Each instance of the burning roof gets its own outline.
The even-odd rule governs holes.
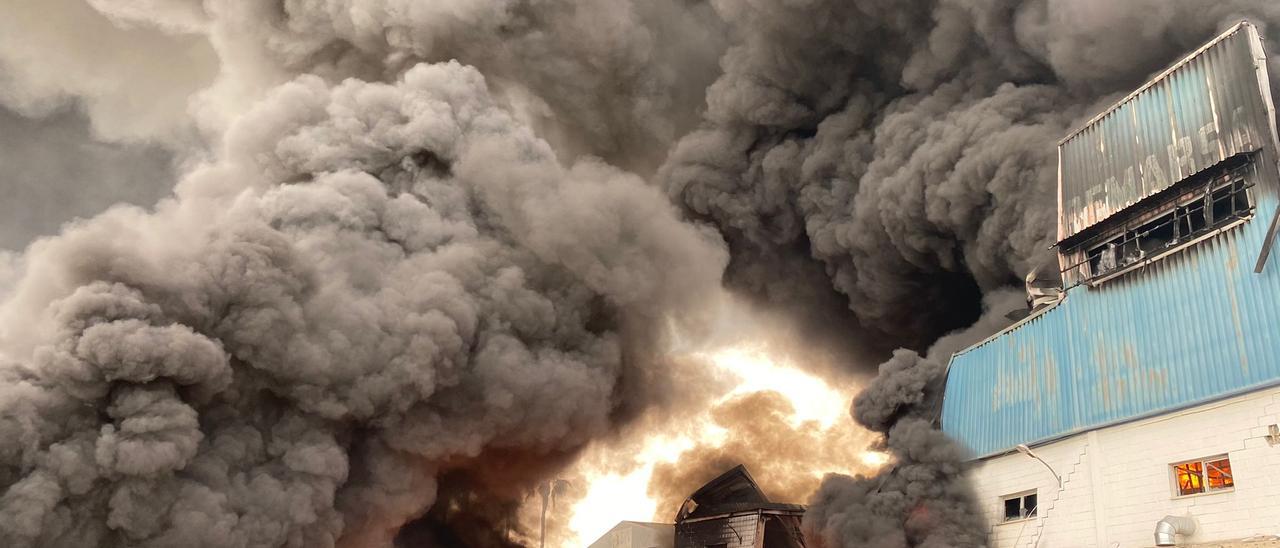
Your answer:
[[[804,507],[800,505],[771,502],[744,466],[739,464],[709,482],[690,495],[683,504],[676,518],[677,523],[686,520],[760,509],[796,511],[803,512]]]
[[[805,506],[771,502],[743,465],[739,464],[701,487],[686,499],[676,518],[676,548],[700,546],[763,546],[767,548],[803,548],[804,544],[800,523]]]

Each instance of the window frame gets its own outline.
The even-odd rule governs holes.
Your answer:
[[[1256,201],[1251,192],[1253,185],[1239,170],[1228,172],[1200,187],[1186,192],[1139,217],[1141,221],[1128,224],[1113,232],[1110,236],[1083,248],[1090,276],[1085,283],[1098,284],[1143,266],[1150,261],[1192,246],[1204,240],[1206,236],[1243,221],[1252,216]],[[1176,238],[1165,245],[1149,250],[1141,250],[1146,235],[1170,223]],[[1137,252],[1136,258],[1112,256],[1112,266],[1104,270],[1099,269],[1104,251],[1108,246],[1119,250],[1118,255],[1127,255],[1126,251]],[[1231,208],[1220,220],[1214,210],[1224,199]],[[1197,212],[1203,224],[1198,229],[1191,224]],[[1184,220],[1187,231],[1183,232]],[[1243,204],[1236,204],[1238,198]]]
[[[1171,492],[1171,499],[1179,499],[1234,492],[1236,484],[1234,472],[1229,453],[1223,453],[1200,458],[1177,461],[1167,465],[1168,474]],[[1202,489],[1198,492],[1183,494],[1179,482],[1177,467],[1190,464],[1200,464],[1199,476]],[[1226,487],[1211,488],[1208,476],[1210,463],[1223,461],[1227,461],[1230,472],[1231,485]]]
[[[1095,287],[1197,245],[1206,240],[1250,221],[1256,212],[1257,198],[1254,189],[1257,183],[1251,156],[1247,155],[1241,161],[1211,169],[1125,208],[1129,212],[1077,234],[1082,238],[1060,248],[1060,267],[1065,289],[1080,285]],[[1127,254],[1143,247],[1142,238],[1170,223],[1175,227],[1176,242],[1138,252],[1137,257],[1129,262],[1123,262]],[[1099,271],[1100,258],[1109,244],[1116,244],[1120,254],[1114,256],[1116,264],[1108,270]],[[1213,210],[1221,200],[1228,200],[1230,211],[1218,218]],[[1192,214],[1198,214],[1206,224],[1201,229],[1191,225]],[[1184,225],[1190,232],[1183,232]]]
[[[1001,496],[998,499],[998,512],[1002,519],[1001,524],[1016,523],[1036,519],[1039,517],[1038,507],[1039,503],[1038,489],[1031,489]],[[1030,513],[1017,518],[1010,518],[1005,515],[1005,503],[1010,500],[1019,499],[1019,505],[1020,513],[1027,511],[1025,505],[1027,496],[1036,496],[1036,507],[1032,508]]]

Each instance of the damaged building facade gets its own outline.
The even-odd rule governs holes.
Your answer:
[[[738,465],[705,484],[683,502],[672,525],[666,524],[623,522],[592,544],[591,548],[716,548],[805,548],[800,526],[805,507],[801,505],[771,502],[743,465]],[[643,530],[645,534],[635,535],[636,530]]]
[[[1280,203],[1276,118],[1263,44],[1255,27],[1243,22],[1191,54],[1063,140],[1059,145],[1058,250],[1063,290],[1037,293],[1032,315],[994,336],[954,355],[949,364],[941,420],[944,431],[968,447],[975,457],[968,473],[991,528],[992,547],[1280,546],[1280,263],[1273,250]]]
[[[739,465],[711,481],[696,491],[683,503],[675,520],[675,548],[804,548],[800,526],[805,507],[801,505],[771,502],[745,468]]]

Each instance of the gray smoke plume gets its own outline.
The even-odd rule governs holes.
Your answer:
[[[1055,142],[1074,124],[1224,27],[1246,16],[1261,24],[1280,20],[1280,7],[1267,0],[1216,2],[1148,0],[1118,3],[1100,0],[940,0],[909,2],[839,1],[796,2],[720,0],[713,3],[736,38],[721,62],[724,73],[707,91],[707,112],[702,126],[679,141],[659,175],[671,195],[695,215],[718,226],[729,241],[733,258],[728,278],[737,287],[770,297],[791,278],[769,275],[772,264],[818,261],[864,327],[898,344],[923,350],[938,336],[976,320],[981,293],[1015,283],[1045,256],[1054,232]]]
[[[113,0],[31,2],[20,0],[0,23],[0,67],[8,68],[0,78],[0,102],[32,113],[70,99],[84,104],[100,134],[117,139],[166,139],[194,128],[215,139],[235,117],[268,90],[301,74],[313,74],[335,83],[345,78],[390,82],[416,63],[456,60],[480,69],[492,87],[564,155],[591,153],[624,167],[651,171],[662,159],[669,144],[696,122],[705,87],[716,77],[715,64],[725,46],[722,25],[706,2],[679,0],[611,0],[586,4],[565,0],[451,0],[439,2],[347,0],[280,0],[273,2],[151,0],[142,3]]]
[[[587,4],[562,0],[406,1],[305,1],[245,2],[230,0],[89,0],[17,0],[5,6],[0,21],[0,107],[34,120],[10,124],[0,118],[0,134],[33,144],[0,157],[1,187],[17,189],[23,198],[43,198],[58,191],[59,205],[43,205],[47,200],[11,200],[35,206],[5,219],[39,219],[0,234],[0,244],[18,250],[34,235],[47,235],[62,222],[103,210],[105,199],[148,206],[172,187],[177,176],[156,177],[150,166],[157,147],[184,164],[212,160],[227,126],[271,89],[301,74],[319,75],[332,85],[346,78],[391,82],[417,63],[458,60],[481,70],[492,92],[568,162],[589,154],[647,177],[660,164],[670,143],[695,123],[705,88],[714,77],[725,38],[719,19],[705,2],[612,0]],[[66,141],[47,115],[73,110],[87,114],[94,137],[106,143],[85,142],[92,150],[77,154],[49,141]],[[45,142],[45,151],[30,157],[16,151]],[[114,156],[144,156],[133,170]],[[53,170],[42,160],[59,152],[63,161]],[[65,192],[71,181],[80,185],[81,192]],[[112,147],[124,150],[94,162]],[[78,174],[92,164],[93,178]],[[37,123],[40,133],[23,129]],[[128,187],[113,183],[130,179]]]
[[[898,350],[890,360],[881,365],[877,378],[854,399],[853,418],[868,429],[884,434],[884,447],[894,458],[885,470],[873,476],[828,475],[812,498],[803,522],[806,538],[816,548],[861,546],[890,547],[986,547],[986,527],[970,486],[962,475],[966,451],[934,427],[932,420],[945,369],[939,361],[923,358],[911,350]]]
[[[361,0],[287,1],[276,4],[218,2],[208,29],[215,43],[236,51],[227,54],[248,57],[267,84],[282,74],[309,73],[333,80],[348,77],[382,81],[421,61],[437,62],[455,59],[478,68],[500,94],[507,96],[525,118],[562,153],[587,152],[628,168],[653,170],[671,141],[691,125],[704,88],[715,75],[714,64],[720,53],[722,38],[712,11],[703,2],[614,0],[586,3],[563,0],[455,0],[427,3],[402,0],[371,2]]]
[[[410,531],[442,543],[487,542],[500,533],[513,502],[585,443],[668,397],[655,327],[665,314],[694,317],[700,297],[715,291],[725,259],[716,235],[683,225],[662,194],[590,155],[645,173],[657,168],[669,143],[691,125],[725,40],[711,8],[702,2],[620,0],[584,5],[564,1],[394,2],[56,1],[8,5],[0,25],[0,104],[30,118],[73,107],[87,114],[97,138],[171,149],[189,162],[205,162],[151,212],[122,206],[33,245],[23,256],[0,254],[0,357],[5,359],[0,429],[25,441],[0,454],[0,543],[8,545],[273,545],[386,544],[404,522],[421,516]],[[8,173],[39,170],[40,163],[19,157]],[[117,386],[158,387],[139,396]],[[179,351],[204,359],[169,359]]]
[[[29,118],[79,108],[100,139],[168,148],[192,168],[154,208],[118,206],[0,261],[0,455],[0,544],[16,546],[367,546],[400,543],[496,545],[512,505],[582,446],[664,398],[661,321],[697,316],[702,297],[727,283],[797,314],[831,318],[845,304],[875,346],[926,348],[940,336],[979,319],[983,298],[1040,263],[1053,234],[1053,142],[1085,117],[1228,24],[1248,16],[1280,40],[1280,6],[1269,0],[1025,0],[709,0],[509,0],[17,1],[0,16],[0,105]],[[829,547],[885,538],[885,547],[980,543],[957,471],[962,456],[922,415],[945,357],[898,353],[857,407],[856,417],[882,433],[900,465],[880,479],[828,479],[806,524]],[[685,224],[667,198],[708,226]]]
[[[22,260],[24,275],[1,312],[6,364],[0,373],[0,459],[0,538],[5,546],[386,546],[405,522],[423,514],[440,497],[520,497],[453,480],[505,458],[509,491],[531,483],[553,462],[608,430],[629,407],[643,406],[657,377],[658,321],[692,307],[716,288],[726,258],[715,235],[682,222],[662,194],[631,175],[591,159],[563,167],[548,146],[490,96],[480,72],[457,63],[419,64],[391,84],[301,76],[276,88],[229,126],[218,160],[195,171],[153,213],[122,206],[33,245]]]
[[[658,176],[670,194],[696,217],[721,228],[733,256],[726,279],[737,288],[774,300],[778,285],[792,281],[771,265],[818,262],[866,331],[883,333],[881,340],[919,350],[930,347],[939,336],[979,320],[983,295],[1020,282],[1021,276],[1044,261],[1054,237],[1055,141],[1084,119],[1221,30],[1247,16],[1275,42],[1280,35],[1280,4],[1265,0],[1206,3],[1192,0],[1115,2],[1100,0],[938,0],[913,2],[720,0],[713,3],[735,38],[721,62],[725,73],[708,89],[704,124],[678,142]],[[985,535],[959,473],[964,452],[931,427],[928,414],[947,355],[925,359],[901,351],[881,367],[881,376],[855,403],[854,419],[883,434],[899,465],[878,478],[829,478],[817,495],[805,524],[821,546],[981,546]],[[940,343],[952,350],[981,336],[963,334]],[[978,326],[992,333],[1000,321],[987,318]]]
[[[913,351],[901,349],[880,366],[877,377],[854,398],[851,412],[855,421],[870,430],[883,435],[882,448],[892,455],[891,463],[874,476],[829,474],[811,499],[803,523],[807,541],[815,548],[870,546],[890,548],[922,547],[939,548],[979,548],[987,545],[987,528],[971,488],[963,474],[968,455],[965,449],[935,428],[945,381],[946,365],[953,352],[995,333],[1011,323],[1008,313],[1025,308],[1021,292],[999,289],[983,297],[983,316],[973,325],[938,339],[925,358]]]

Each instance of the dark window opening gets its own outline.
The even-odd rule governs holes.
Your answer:
[[[799,517],[766,516],[763,543],[763,548],[804,548],[803,536],[800,530],[800,521]]]
[[[1013,498],[1004,500],[1004,520],[1019,519],[1021,516],[1021,502],[1020,498]]]
[[[1015,495],[1010,495],[1003,497],[1004,515],[1004,521],[1010,521],[1035,517],[1037,514],[1037,494],[1034,492]]]
[[[1091,244],[1085,258],[1089,266],[1089,271],[1095,278],[1116,272],[1166,250],[1182,245],[1211,231],[1248,216],[1252,211],[1248,194],[1250,186],[1242,176],[1232,174],[1228,177],[1215,179],[1201,190],[1183,194],[1176,200],[1154,207],[1151,211],[1167,210],[1134,227],[1127,227],[1109,239]]]

